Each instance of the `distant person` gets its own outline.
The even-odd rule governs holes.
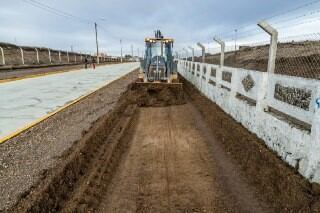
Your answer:
[[[86,56],[84,61],[85,63],[85,69],[87,69],[88,65],[88,58]]]
[[[94,56],[92,59],[92,65],[94,70],[95,68],[96,65],[95,64],[96,62]]]

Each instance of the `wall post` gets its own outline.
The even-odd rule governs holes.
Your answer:
[[[182,49],[185,51],[186,55],[186,60],[184,61],[188,61],[188,50],[184,48]]]
[[[61,53],[60,49],[58,53],[59,59],[60,64],[62,62],[61,59]]]
[[[220,63],[220,67],[223,67],[224,66],[224,62],[225,46],[225,42],[220,39],[216,37],[213,39],[213,40],[218,43],[221,47],[221,52]]]
[[[49,60],[50,64],[52,63],[51,56],[51,52],[49,48],[48,49]]]
[[[178,51],[174,52],[176,53],[176,59],[179,60],[180,58],[179,59],[179,55]]]
[[[4,66],[6,62],[5,61],[4,51],[2,47],[0,47],[2,58],[2,63]]]
[[[189,46],[188,48],[192,51],[192,62],[194,62],[194,48]]]
[[[269,52],[268,67],[267,73],[274,73],[275,69],[275,65],[277,49],[278,37],[278,31],[270,25],[266,21],[262,21],[258,23],[258,26],[271,36]]]
[[[21,52],[21,56],[22,64],[24,65],[25,64],[24,57],[24,53],[22,48],[20,47],[19,47]]]
[[[37,63],[40,64],[39,53],[37,48],[35,48],[36,54]]]
[[[314,114],[312,123],[311,134],[311,142],[310,147],[312,147],[309,151],[308,156],[310,156],[308,168],[306,173],[308,177],[312,177],[311,181],[314,182],[320,182],[320,172],[316,172],[320,170],[320,154],[319,156],[320,148],[320,86],[317,86],[316,89],[314,100],[312,100],[313,104],[313,107],[311,104],[311,108],[314,108]]]
[[[201,48],[202,52],[202,63],[205,63],[205,46],[203,45],[199,42],[196,44]]]

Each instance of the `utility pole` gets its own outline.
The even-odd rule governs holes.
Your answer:
[[[121,64],[123,62],[123,58],[122,47],[122,39],[120,39],[121,53]]]
[[[237,35],[238,29],[235,29],[235,53],[237,49]]]
[[[131,54],[133,60],[133,45],[131,45]]]
[[[73,52],[73,45],[71,45],[71,52]]]
[[[95,21],[95,29],[96,43],[96,48],[97,60],[97,64],[99,64],[99,54],[98,39],[97,24]]]
[[[237,61],[237,34],[238,30],[236,28],[235,30],[235,45],[234,56],[235,64]]]

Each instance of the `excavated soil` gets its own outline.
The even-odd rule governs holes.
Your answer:
[[[159,85],[147,86],[141,89],[141,85],[133,84],[118,102],[112,113],[101,117],[63,157],[64,159],[59,166],[43,173],[43,178],[30,192],[23,195],[17,205],[9,212],[160,212],[319,212],[319,186],[310,184],[267,149],[260,140],[227,115],[217,106],[201,95],[191,84],[184,82],[183,89],[185,93],[176,94],[177,87],[163,91],[159,90]],[[178,98],[173,103],[171,98]]]
[[[162,83],[143,83],[137,82],[137,83],[133,85],[131,91],[133,92],[132,95],[137,101],[138,106],[143,107],[153,106],[154,107],[161,107],[173,105],[178,105],[185,104],[186,102],[184,95],[183,89],[183,85],[179,83],[170,84]]]

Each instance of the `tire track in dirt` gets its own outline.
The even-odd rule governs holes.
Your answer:
[[[243,159],[234,158],[234,148],[240,155],[255,148],[255,144],[235,148],[237,144],[242,142],[248,133],[239,128],[235,128],[238,124],[231,122],[225,115],[204,99],[187,85],[186,90],[192,96],[187,98],[187,104],[169,106],[165,103],[159,107],[142,107],[137,109],[132,103],[136,103],[137,98],[141,97],[141,91],[130,88],[122,98],[114,112],[98,120],[88,132],[84,132],[83,137],[65,156],[66,161],[58,168],[45,174],[43,181],[27,196],[22,198],[14,212],[115,212],[135,212],[139,213],[160,212],[188,213],[195,212],[268,212],[286,212],[297,208],[289,202],[288,208],[270,203],[268,199],[264,198],[266,192],[269,195],[273,185],[267,180],[262,183],[269,187],[263,192],[257,184],[253,184],[242,167]],[[245,166],[254,168],[258,161],[248,161]],[[262,181],[258,175],[254,181]],[[154,102],[163,104],[161,99]],[[213,114],[208,108],[216,110]],[[255,140],[252,135],[249,140]],[[287,186],[292,186],[286,182]],[[275,168],[266,168],[270,170]]]
[[[222,184],[226,185],[226,181],[224,176],[219,174],[223,168],[220,162],[213,162],[219,160],[213,157],[209,146],[210,140],[204,136],[203,131],[208,131],[198,126],[197,121],[198,117],[194,115],[194,108],[189,104],[179,106],[174,106],[158,108],[140,108],[133,132],[131,140],[127,142],[130,146],[127,156],[123,158],[110,186],[105,195],[105,199],[102,200],[99,212],[138,212],[142,213],[149,212],[268,212],[260,205],[256,206],[255,203],[261,203],[253,197],[255,196],[243,196],[251,199],[246,202],[242,202],[241,196],[245,193],[251,193],[250,188],[239,193],[239,190],[229,189],[234,192],[232,197],[227,194],[230,192],[220,185]],[[246,186],[242,181],[236,181],[241,185]],[[228,171],[222,174],[228,175]]]
[[[209,128],[218,141],[217,146],[212,146],[211,149],[216,149],[216,157],[219,159],[226,155],[231,161],[222,167],[220,171],[232,170],[232,166],[238,168],[239,174],[231,173],[231,175],[235,175],[241,177],[251,189],[256,199],[262,200],[271,208],[272,212],[320,212],[320,189],[319,184],[310,183],[280,159],[277,154],[268,149],[264,142],[255,135],[250,132],[224,112],[221,108],[199,93],[199,91],[187,81],[183,80],[184,88],[189,100],[196,109],[198,116],[203,122],[198,122],[204,127]],[[231,185],[239,185],[238,178],[229,180],[224,188],[225,191],[230,191],[230,194],[234,194]],[[236,186],[236,189],[241,192],[240,188]]]

